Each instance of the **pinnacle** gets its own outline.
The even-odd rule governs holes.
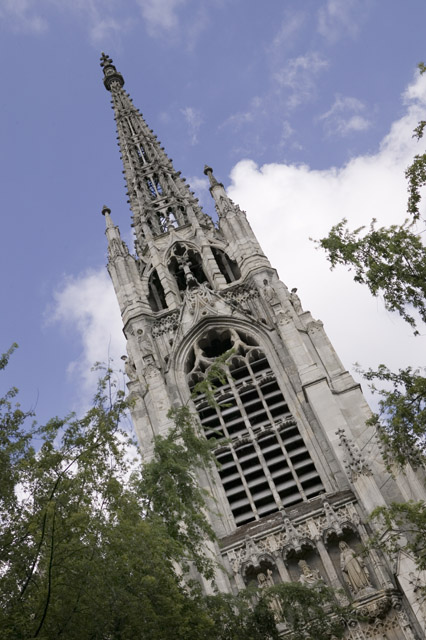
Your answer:
[[[103,52],[102,51],[100,61],[101,59],[101,67],[104,67],[113,63],[113,62],[112,58]]]
[[[217,180],[213,174],[213,169],[207,165],[205,165],[204,168],[204,174],[208,177],[210,182],[210,186],[213,187],[220,184]]]

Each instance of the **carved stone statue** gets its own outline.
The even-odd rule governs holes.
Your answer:
[[[291,291],[289,298],[292,305],[296,314],[299,315],[303,313],[303,310],[299,296],[297,294],[297,288],[292,288]]]
[[[319,582],[323,581],[321,576],[318,570],[310,568],[305,560],[300,560],[298,564],[302,572],[299,578],[299,582],[304,585],[310,587],[315,585]]]
[[[339,543],[340,553],[340,563],[344,578],[352,593],[355,595],[367,587],[372,587],[368,571],[363,560],[346,542],[342,541]]]
[[[266,301],[267,302],[271,305],[273,305],[279,303],[278,297],[273,287],[266,278],[263,281],[263,296]]]
[[[274,583],[271,570],[267,568],[266,574],[261,572],[257,574],[258,588],[262,589],[274,586]],[[269,598],[268,603],[269,607],[273,613],[277,621],[282,620],[283,612],[281,604],[277,596],[273,596]]]
[[[133,361],[130,357],[124,355],[120,358],[124,361],[125,372],[129,380],[129,381],[133,381],[137,379],[137,375],[136,368]]]

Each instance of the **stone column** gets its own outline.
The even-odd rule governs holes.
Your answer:
[[[317,537],[315,541],[322,562],[333,589],[338,590],[342,590],[342,585],[327,550],[321,537]],[[341,605],[345,605],[349,604],[348,598],[343,594],[337,594],[336,598],[337,597]]]

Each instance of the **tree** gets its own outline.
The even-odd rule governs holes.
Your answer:
[[[49,639],[80,640],[116,640],[132,638],[155,640],[240,640],[278,640],[278,633],[270,599],[277,596],[297,640],[313,634],[320,640],[326,640],[332,631],[337,638],[342,636],[345,619],[353,613],[337,605],[333,592],[323,587],[309,589],[300,585],[278,585],[259,594],[249,590],[237,596],[219,594],[207,597],[203,595],[198,583],[188,580],[187,568],[193,563],[206,578],[212,578],[215,567],[205,551],[205,540],[215,538],[205,514],[205,496],[196,481],[196,468],[214,463],[210,443],[198,436],[198,425],[186,406],[173,410],[174,426],[166,437],[156,437],[153,460],[141,469],[139,454],[129,433],[123,427],[129,403],[115,384],[113,372],[107,368],[99,383],[92,407],[82,419],[72,414],[63,419],[54,418],[45,425],[28,424],[31,416],[12,404],[17,389],[12,389],[0,402],[0,424],[2,475],[0,490],[0,626],[4,640]],[[0,369],[4,369],[13,349],[0,359]]]
[[[328,236],[319,240],[318,245],[325,250],[332,269],[341,264],[355,270],[354,281],[367,285],[373,296],[383,295],[384,305],[388,310],[397,312],[413,328],[415,336],[419,335],[419,325],[426,322],[426,249],[418,225],[422,222],[420,213],[421,191],[426,185],[426,152],[416,155],[406,171],[408,190],[407,218],[401,224],[377,228],[374,219],[368,231],[363,227],[349,231],[346,218],[333,227]],[[365,379],[371,383],[372,391],[380,395],[379,410],[368,422],[375,426],[382,445],[385,461],[391,472],[395,467],[403,468],[409,463],[416,469],[426,467],[426,384],[425,369],[406,368],[392,373],[383,363],[376,371],[370,369],[362,372]],[[424,502],[410,502],[405,504],[393,503],[390,507],[376,509],[372,517],[381,518],[387,528],[387,537],[381,541],[375,538],[374,544],[380,544],[391,552],[403,546],[414,555],[418,569],[426,569],[426,511]],[[419,142],[423,137],[426,121],[420,121],[413,133]],[[421,74],[425,73],[426,66],[420,62],[419,70]],[[401,533],[405,533],[407,540],[405,544],[401,542]],[[417,311],[418,320],[412,312]]]

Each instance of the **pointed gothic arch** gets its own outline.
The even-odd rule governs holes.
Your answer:
[[[186,243],[176,242],[169,251],[168,268],[176,283],[178,290],[183,292],[188,288],[195,286],[204,282],[209,282],[205,273],[202,258],[200,252]]]
[[[166,309],[167,307],[164,290],[159,277],[156,269],[153,269],[149,277],[148,284],[148,301],[152,310],[156,312]]]
[[[220,271],[228,284],[237,280],[241,279],[241,272],[238,265],[236,261],[231,259],[227,253],[221,249],[213,246],[212,251],[213,254]]]
[[[224,370],[226,381],[215,380],[215,406],[211,406],[204,395],[199,395],[194,401],[205,435],[208,439],[227,440],[214,452],[219,465],[219,476],[237,526],[253,521],[284,508],[306,501],[325,490],[297,423],[290,411],[275,374],[263,350],[250,334],[240,329],[225,327],[210,329],[195,340],[186,361],[186,374],[190,390],[203,377],[218,356],[230,350],[234,350]]]

